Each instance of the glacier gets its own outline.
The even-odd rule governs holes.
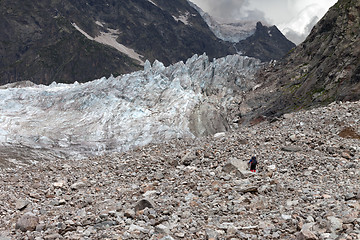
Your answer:
[[[205,54],[195,55],[185,62],[181,62],[165,67],[161,62],[156,61],[152,64],[147,60],[144,65],[144,70],[116,77],[103,78],[85,83],[64,84],[54,83],[48,86],[31,84],[27,83],[23,86],[20,84],[0,86],[0,149],[21,149],[30,153],[36,151],[49,152],[51,156],[62,157],[81,158],[115,151],[120,152],[128,150],[151,143],[159,143],[168,141],[175,138],[191,138],[205,136],[229,130],[236,116],[231,115],[233,108],[238,108],[244,94],[256,86],[254,75],[261,64],[259,60],[238,55],[233,55],[211,61]],[[11,161],[11,156],[7,156],[2,153],[0,159]]]

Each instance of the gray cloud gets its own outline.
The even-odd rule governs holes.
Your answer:
[[[316,24],[319,20],[320,19],[316,16],[314,17],[313,17],[309,24],[305,27],[305,30],[303,34],[296,32],[293,30],[289,28],[284,29],[285,35],[288,39],[297,44],[301,43],[308,35],[308,33],[310,33],[312,29]]]
[[[211,15],[217,17],[228,20],[231,19],[238,19],[240,15],[241,16],[244,15],[244,8],[248,6],[249,4],[248,0],[220,0],[222,1],[216,0],[194,0],[196,1],[192,1],[195,3],[205,11],[207,12]]]

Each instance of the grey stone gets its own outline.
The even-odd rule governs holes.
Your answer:
[[[329,217],[328,218],[328,229],[333,233],[334,233],[342,229],[343,222],[342,221],[342,220],[333,216]]]
[[[155,231],[159,233],[163,233],[168,234],[170,233],[170,231],[168,227],[162,224],[158,224],[160,225],[155,226]]]
[[[126,209],[124,215],[126,217],[131,218],[135,218],[136,213],[135,212],[133,209]]]
[[[32,213],[28,212],[29,213],[25,213],[17,222],[15,228],[18,229],[19,229],[24,232],[29,231],[34,231],[39,223],[39,218]]]
[[[138,201],[135,206],[134,208],[136,212],[142,210],[146,208],[154,208],[154,206],[152,202],[149,201],[151,200],[143,199],[139,201]]]
[[[206,229],[206,239],[209,240],[216,240],[218,239],[218,235],[216,231],[212,229]]]
[[[297,152],[302,151],[302,148],[298,146],[285,146],[281,148],[282,151],[289,152]]]
[[[169,235],[167,236],[166,236],[160,239],[161,240],[174,240],[174,238]]]
[[[55,234],[46,235],[44,238],[44,240],[54,240],[63,239],[63,236],[57,233],[53,233]]]
[[[318,240],[318,238],[314,233],[309,230],[303,230],[297,234],[297,240]]]
[[[20,199],[16,201],[15,206],[17,210],[22,210],[26,208],[30,202],[26,200],[24,200]]]
[[[77,190],[85,187],[86,185],[84,182],[80,181],[78,182],[77,182],[71,185],[70,188],[73,190]]]
[[[258,192],[258,186],[246,186],[248,187],[244,187],[240,189],[239,188],[239,192],[245,193],[252,192]]]

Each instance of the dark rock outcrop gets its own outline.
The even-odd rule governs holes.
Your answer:
[[[257,58],[263,61],[279,60],[283,58],[291,49],[295,47],[295,44],[290,41],[280,32],[276,26],[269,27],[265,26],[259,21],[256,26],[256,30],[253,35],[243,40],[236,44],[236,48],[244,54],[244,55]]]

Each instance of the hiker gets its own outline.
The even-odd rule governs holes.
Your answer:
[[[256,172],[256,169],[257,161],[255,156],[253,156],[248,163],[250,166],[250,171],[252,172]]]

